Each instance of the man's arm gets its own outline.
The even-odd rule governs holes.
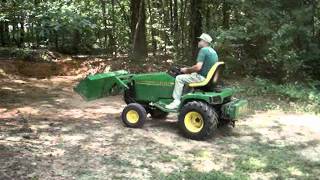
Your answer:
[[[201,70],[203,63],[204,62],[198,62],[197,64],[189,68],[181,68],[181,72],[186,74],[190,74],[195,72],[199,72]]]

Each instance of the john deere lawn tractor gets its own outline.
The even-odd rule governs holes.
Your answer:
[[[180,72],[174,69],[167,72],[140,74],[131,74],[124,70],[93,75],[90,75],[80,82],[74,89],[79,94],[87,100],[93,100],[123,93],[123,98],[127,105],[121,114],[121,118],[125,126],[132,128],[141,128],[144,124],[147,118],[147,114],[151,114],[151,118],[160,119],[164,119],[170,113],[178,113],[178,124],[181,131],[185,137],[197,140],[202,140],[211,136],[215,131],[219,123],[230,123],[234,125],[234,122],[246,111],[248,102],[244,100],[233,99],[234,90],[230,88],[225,88],[218,85],[220,75],[224,66],[224,62],[218,62],[212,67],[204,81],[199,83],[193,83],[185,85],[185,87],[180,106],[175,110],[166,109],[165,106],[173,101],[172,95],[175,82],[175,78]]]

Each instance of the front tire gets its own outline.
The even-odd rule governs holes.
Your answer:
[[[121,118],[125,126],[132,128],[141,128],[144,124],[147,117],[147,114],[145,108],[141,105],[137,103],[131,103],[125,107],[121,115]]]
[[[218,116],[214,108],[209,105],[206,103],[198,101],[193,101],[184,105],[182,108],[178,118],[179,120],[178,122],[180,130],[185,137],[196,140],[203,140],[208,138],[211,137],[217,128],[218,122]]]

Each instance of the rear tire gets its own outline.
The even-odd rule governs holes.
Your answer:
[[[178,118],[179,120],[178,122],[180,130],[185,137],[196,140],[203,140],[208,138],[211,137],[217,128],[218,122],[218,115],[213,107],[212,107],[206,103],[198,101],[193,101],[184,105],[181,110]]]
[[[147,114],[145,108],[141,105],[137,103],[131,103],[125,107],[121,115],[121,118],[125,126],[132,128],[141,128],[144,124],[147,117]]]

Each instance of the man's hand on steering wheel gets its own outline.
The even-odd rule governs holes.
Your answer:
[[[184,74],[188,73],[187,72],[187,69],[189,68],[180,68],[180,72]]]

